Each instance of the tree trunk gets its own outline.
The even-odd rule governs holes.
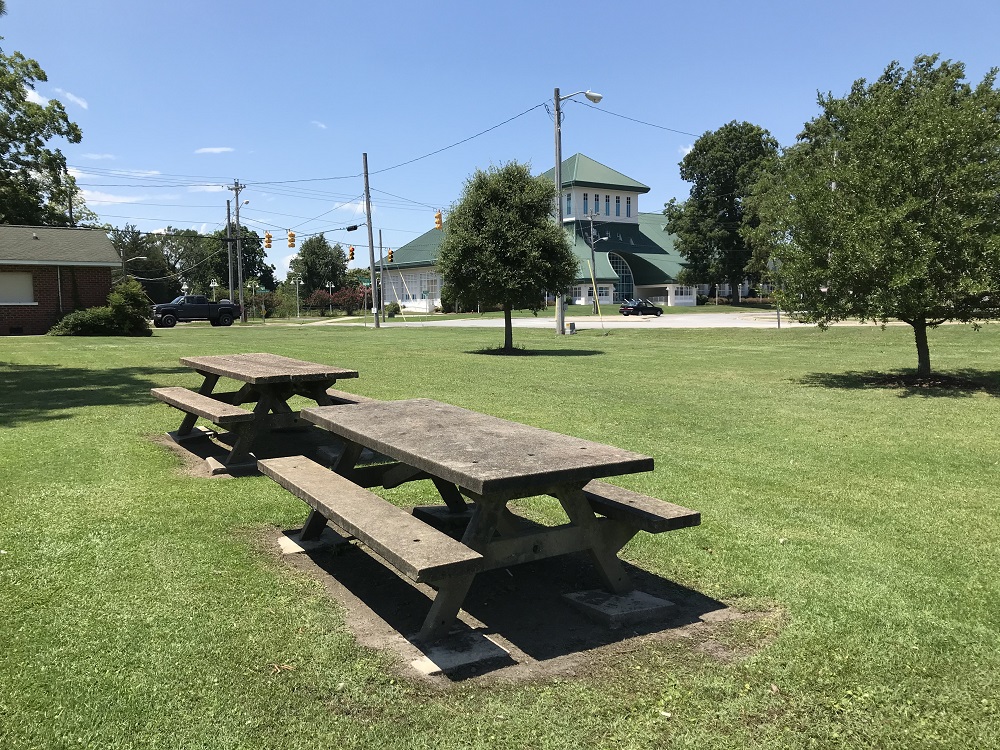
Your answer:
[[[918,359],[917,376],[920,378],[930,377],[931,372],[928,340],[927,337],[927,326],[925,320],[918,320],[911,323],[913,327]]]
[[[512,308],[510,303],[504,303],[504,322],[505,326],[504,345],[504,350],[507,352],[513,352],[512,327]]]

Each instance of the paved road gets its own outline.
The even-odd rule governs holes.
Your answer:
[[[695,313],[655,316],[608,316],[603,319],[604,329],[640,328],[778,328],[777,319],[775,312],[754,311],[742,313]],[[385,326],[423,326],[427,327],[442,326],[503,328],[504,319],[495,317],[485,318],[447,319],[405,323],[398,317],[392,321],[381,324]],[[547,317],[519,317],[512,320],[513,328],[555,328],[554,319]],[[577,331],[590,330],[600,330],[602,326],[601,320],[592,316],[566,316],[566,324],[575,323]],[[782,314],[781,323],[782,327],[801,326]]]

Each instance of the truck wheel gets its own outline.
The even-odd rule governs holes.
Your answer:
[[[156,320],[154,320],[153,323],[154,327],[158,328],[162,327],[162,323],[160,321]]]
[[[169,314],[163,316],[161,322],[163,327],[170,328],[174,327],[177,321],[176,316]]]
[[[231,314],[227,313],[221,313],[218,318],[218,324],[222,326],[231,326],[233,322],[233,318]]]

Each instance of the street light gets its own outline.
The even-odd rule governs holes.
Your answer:
[[[590,90],[580,91],[561,97],[559,88],[554,88],[555,122],[555,171],[554,175],[556,188],[556,214],[557,224],[561,230],[563,225],[562,218],[563,211],[562,206],[561,151],[561,102],[578,95],[583,94],[590,102],[599,103],[604,96]],[[556,325],[558,334],[565,334],[565,319],[563,307],[563,295],[556,296]]]
[[[209,285],[212,290],[213,297],[213,301],[217,301],[217,294],[216,290],[219,285],[213,277]]]
[[[184,295],[186,295],[189,290],[189,286],[185,281],[181,286],[181,290]]]
[[[330,313],[332,317],[332,292],[334,288],[334,283],[331,281],[327,281],[325,284],[328,290],[328,294],[330,297],[329,301],[330,309]]]
[[[291,280],[294,282],[296,290],[296,301],[297,319],[300,318],[299,295],[299,285],[301,282],[301,277],[297,276]]]

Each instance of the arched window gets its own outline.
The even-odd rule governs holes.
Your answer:
[[[619,303],[625,299],[630,299],[634,297],[634,287],[633,276],[629,266],[622,256],[616,253],[609,253],[608,256],[612,267],[619,279],[614,288],[614,296],[613,303]]]

